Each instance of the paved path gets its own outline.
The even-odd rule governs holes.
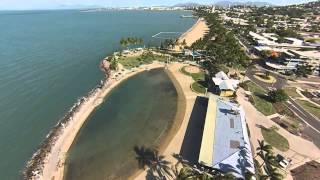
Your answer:
[[[310,135],[312,135],[308,137],[316,144],[320,147],[320,123],[319,119],[303,109],[302,107],[290,98],[288,102],[285,103],[291,111],[293,111],[299,118],[300,119],[312,128],[309,128],[305,129],[305,133]],[[286,80],[281,76],[275,73],[270,72],[270,74],[276,78],[277,82],[273,84],[271,84],[260,81],[253,76],[254,74],[257,70],[253,70],[253,66],[249,67],[246,73],[246,76],[252,81],[264,89],[268,91],[270,87],[278,89],[282,89],[286,84]]]
[[[268,118],[258,111],[256,109],[248,100],[245,96],[244,89],[239,89],[237,93],[237,98],[238,102],[242,105],[246,113],[246,120],[250,130],[250,140],[253,146],[253,153],[258,146],[258,140],[262,140],[263,138],[260,127],[263,126],[267,128],[274,126],[278,127],[279,129],[277,132],[284,136],[289,141],[290,149],[286,152],[282,152],[276,149],[275,148],[275,153],[280,153],[286,157],[292,159],[292,166],[288,169],[291,169],[304,163],[311,160],[316,160],[320,158],[320,151],[313,143],[298,136],[293,135]]]

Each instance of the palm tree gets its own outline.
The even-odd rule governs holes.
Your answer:
[[[141,38],[138,39],[138,44],[140,44],[140,45],[144,43],[143,39]]]
[[[151,149],[147,148],[146,148],[143,146],[140,147],[136,146],[135,145],[134,150],[137,156],[136,157],[136,158],[138,162],[139,168],[144,169],[149,166],[150,166],[151,162],[153,158],[153,153]]]
[[[134,150],[137,156],[136,157],[137,161],[138,159],[138,164],[140,168],[144,169],[147,167],[148,167],[150,171],[154,176],[154,173],[157,173],[159,179],[167,179],[167,177],[172,177],[170,170],[170,162],[164,159],[165,157],[159,154],[157,150],[143,147],[136,147],[138,146],[134,147]]]
[[[167,179],[168,175],[170,177],[172,177],[171,173],[170,172],[170,162],[164,159],[165,157],[163,155],[159,155],[158,151],[157,150],[153,150],[152,155],[152,161],[151,161],[149,166],[150,170],[154,173],[155,171],[161,179]]]
[[[121,38],[120,43],[121,47],[125,48],[126,47],[130,44],[129,43],[128,39]]]
[[[183,168],[179,169],[180,162],[177,162],[175,166],[172,166],[172,169],[171,167],[175,180],[182,180],[193,179],[194,177],[194,171],[189,165],[183,164],[182,163],[182,167]]]
[[[258,143],[259,145],[256,150],[257,150],[257,153],[256,158],[259,154],[261,157],[261,152],[262,154],[266,153],[270,153],[272,150],[273,149],[271,145],[265,143],[264,140],[258,140]]]
[[[187,46],[186,40],[184,39],[182,43],[183,48],[184,47]]]
[[[266,165],[265,170],[265,171],[267,175],[268,178],[269,176],[270,180],[279,180],[283,179],[283,175],[282,174],[278,172],[278,168],[274,167],[273,166],[269,164],[270,165]]]

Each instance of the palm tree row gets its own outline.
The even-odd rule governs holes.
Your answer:
[[[131,45],[139,45],[143,44],[143,39],[141,38],[133,37],[129,37],[127,38],[121,38],[120,43],[120,44],[122,47],[126,47],[126,48]]]
[[[211,67],[220,64],[224,64],[232,67],[233,66],[240,65],[244,66],[244,67],[248,65],[248,58],[242,48],[232,31],[228,31],[223,25],[220,19],[218,14],[213,14],[202,10],[196,11],[196,15],[205,19],[209,27],[209,30],[205,36],[201,39],[192,44],[191,48],[195,49],[199,49],[206,50],[207,56],[211,56],[207,65],[207,68],[211,75],[217,72],[210,72],[217,68]]]
[[[148,176],[153,179],[165,180],[169,179],[182,180],[211,180],[215,179],[220,180],[232,180],[236,178],[231,174],[225,174],[219,171],[205,168],[203,167],[199,168],[190,164],[179,155],[172,155],[179,161],[175,165],[171,165],[170,161],[165,160],[165,157],[159,154],[157,150],[147,148],[143,147],[135,147],[134,150],[137,156],[136,157],[139,167],[144,170],[148,167]]]
[[[259,145],[256,150],[257,150],[257,154],[256,157],[259,156],[263,161],[262,165],[259,165],[261,166],[256,168],[260,168],[263,166],[264,169],[266,173],[266,175],[264,175],[260,176],[260,179],[267,179],[269,178],[271,180],[279,180],[283,179],[282,173],[281,175],[278,171],[278,167],[279,168],[275,155],[274,157],[273,149],[271,145],[265,143],[264,140],[260,141],[259,139],[258,142]]]

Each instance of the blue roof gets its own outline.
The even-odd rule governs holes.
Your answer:
[[[254,166],[252,153],[245,120],[245,113],[242,107],[237,104],[210,95],[209,98],[216,98],[216,106],[208,106],[208,108],[216,108],[216,114],[212,119],[215,123],[214,129],[211,130],[214,131],[214,137],[212,137],[213,145],[212,164],[203,164],[220,170],[224,172],[230,172],[237,178],[245,179],[244,178],[247,171],[254,173]],[[211,119],[206,119],[206,121],[210,121]]]
[[[241,119],[240,114],[236,115],[232,113],[229,113],[232,111],[230,111],[232,107],[231,105],[223,101],[219,101],[218,99],[217,104],[216,126],[215,128],[214,153],[213,165],[215,165],[220,162],[227,158],[239,150],[238,148],[230,148],[230,141],[238,141],[240,145],[240,146],[244,146],[244,142],[242,130]],[[234,126],[231,129],[230,121],[233,121]]]

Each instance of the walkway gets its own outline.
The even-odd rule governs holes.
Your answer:
[[[279,128],[277,132],[281,134],[282,136],[286,137],[289,142],[290,148],[287,152],[282,152],[276,149],[275,148],[275,153],[280,153],[286,157],[292,159],[292,164],[289,169],[295,168],[295,167],[304,163],[310,160],[315,160],[320,159],[320,150],[313,143],[302,138],[294,135],[282,128],[274,122],[270,120],[256,109],[248,100],[245,96],[244,89],[239,89],[237,93],[237,98],[238,102],[242,105],[246,113],[246,120],[250,130],[250,135],[251,135],[250,139],[254,149],[253,150],[255,153],[255,150],[258,146],[258,140],[262,140],[263,138],[260,127],[261,126],[268,128],[275,126]]]
[[[289,101],[285,103],[291,111],[295,114],[304,122],[309,126],[312,128],[306,128],[303,133],[307,134],[320,148],[320,121],[315,117],[308,112],[303,109],[300,105],[290,98],[289,97]],[[282,89],[286,84],[286,80],[281,76],[275,73],[270,73],[270,75],[274,76],[277,80],[277,81],[274,85],[262,82],[253,77],[254,72],[256,72],[256,70],[252,70],[253,66],[249,67],[246,73],[246,76],[252,81],[264,89],[268,91],[270,87],[272,87],[278,89]]]

